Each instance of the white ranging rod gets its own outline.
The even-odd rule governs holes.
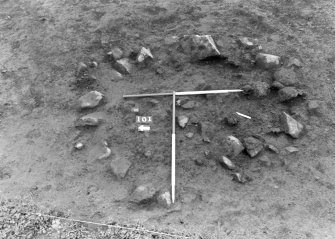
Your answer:
[[[177,92],[173,91],[172,93],[153,93],[145,94],[127,95],[123,95],[123,98],[131,98],[142,97],[163,96],[173,96],[173,100],[172,119],[172,152],[171,173],[171,193],[172,203],[175,203],[175,161],[176,157],[175,153],[176,149],[175,140],[176,136],[175,131],[175,120],[176,116],[175,112],[176,104],[176,96],[189,95],[213,94],[226,93],[232,93],[243,92],[243,90],[239,89],[234,89],[230,90],[220,90],[198,91],[193,91]]]

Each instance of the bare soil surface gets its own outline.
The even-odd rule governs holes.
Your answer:
[[[73,218],[96,222],[113,221],[126,224],[140,223],[148,227],[171,228],[177,231],[210,237],[231,238],[335,238],[335,118],[334,107],[335,73],[334,69],[335,55],[335,3],[330,0],[317,1],[311,0],[253,0],[249,1],[229,0],[214,1],[108,0],[93,1],[65,0],[54,1],[48,0],[0,0],[0,19],[0,198],[29,198],[42,207],[61,211]],[[283,67],[287,66],[290,58],[297,58],[303,66],[293,68],[297,76],[297,87],[308,93],[306,99],[296,99],[287,103],[280,102],[276,90],[263,98],[235,94],[219,95],[212,97],[192,96],[188,98],[199,103],[199,107],[187,110],[177,107],[177,115],[187,115],[195,122],[212,122],[216,132],[210,143],[203,142],[197,124],[188,124],[185,129],[177,127],[176,204],[167,209],[154,202],[147,205],[138,205],[130,202],[130,196],[136,186],[150,183],[158,190],[170,189],[171,151],[171,97],[154,98],[159,101],[155,106],[147,99],[131,99],[140,107],[140,114],[153,116],[150,134],[137,133],[135,117],[121,95],[149,92],[164,92],[192,90],[204,83],[215,89],[237,89],[248,82],[261,81],[271,84],[273,72],[252,65],[236,43],[236,38],[245,36],[259,39],[263,52],[280,56],[283,60]],[[224,152],[222,141],[229,134],[242,139],[249,136],[256,136],[280,149],[279,155],[266,150],[253,159],[244,152],[233,161],[253,180],[243,185],[232,180],[231,172],[220,165],[217,160]],[[226,61],[185,62],[168,40],[173,36],[182,36],[188,34],[211,34],[222,54],[228,54],[238,66]],[[131,75],[117,76],[106,56],[111,47],[121,47],[127,54],[138,51],[142,46],[150,48],[154,57],[153,62],[143,67],[135,66]],[[277,134],[268,133],[275,127],[280,127],[279,116],[284,110],[305,126],[303,135],[296,140],[283,133]],[[94,109],[79,111],[77,99],[91,90],[97,90],[105,95],[104,103]],[[107,121],[95,128],[75,128],[76,119],[90,112],[105,112]],[[79,84],[75,73],[79,62],[88,62],[94,60],[99,64],[89,72],[98,79],[92,84]],[[119,154],[133,163],[125,178],[119,179],[111,173],[110,163]],[[252,117],[251,121],[241,117],[238,126],[231,127],[222,122],[225,117],[237,111]],[[101,150],[102,141],[106,141],[112,150],[112,155],[106,159],[96,159]],[[307,107],[312,100],[317,100],[320,106],[317,113]],[[289,145],[298,148],[299,152],[289,153],[284,149]],[[81,150],[74,150],[75,142],[81,142],[86,146]],[[195,135],[190,139],[184,135],[192,131]],[[259,159],[268,156],[268,164]]]

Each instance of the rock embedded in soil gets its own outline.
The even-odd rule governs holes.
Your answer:
[[[293,67],[298,67],[298,68],[302,67],[302,64],[300,60],[296,58],[290,58],[287,65],[288,67],[295,66]]]
[[[233,136],[228,136],[228,140],[231,145],[233,149],[233,153],[232,157],[236,157],[237,156],[245,149],[241,141],[237,138]]]
[[[280,66],[280,57],[278,56],[273,55],[269,54],[262,53],[258,53],[256,57],[256,64],[260,67],[267,70],[276,68]]]
[[[269,84],[265,82],[257,81],[258,82],[254,82],[251,84],[253,93],[256,97],[260,98],[265,97],[270,93],[270,86]]]
[[[85,63],[81,62],[77,65],[79,66],[77,68],[76,75],[77,77],[81,77],[82,76],[88,72],[88,67]]]
[[[291,146],[287,147],[284,149],[289,153],[294,153],[299,152],[299,149],[295,147]]]
[[[159,205],[165,208],[170,208],[172,204],[171,199],[171,195],[169,191],[166,191],[162,193],[158,196],[157,200]]]
[[[297,121],[292,117],[288,114],[282,111],[281,118],[282,127],[285,133],[288,134],[294,138],[299,138],[304,128],[302,124]]]
[[[216,133],[216,128],[214,124],[210,122],[201,122],[200,125],[200,130],[201,136],[203,140],[204,141],[209,143],[212,140]]]
[[[143,47],[142,47],[138,55],[136,60],[137,60],[138,63],[141,63],[154,58],[150,50],[150,49]]]
[[[184,115],[180,115],[179,117],[178,115],[177,121],[178,119],[178,124],[181,128],[185,128],[186,126],[189,121],[189,117],[188,117]]]
[[[256,39],[252,39],[247,37],[242,37],[238,39],[238,43],[241,45],[246,48],[254,48],[258,46],[258,41]]]
[[[264,156],[261,156],[258,160],[262,166],[269,167],[273,166],[273,164],[269,157],[266,155],[262,155]]]
[[[132,67],[132,66],[129,59],[127,58],[123,58],[121,59],[116,61],[114,65],[114,68],[120,73],[126,75],[131,73]]]
[[[106,114],[103,112],[96,112],[94,113],[88,114],[82,117],[76,121],[75,125],[76,127],[87,126],[97,126],[106,121]]]
[[[90,108],[94,108],[98,106],[103,98],[104,96],[103,94],[97,91],[92,91],[80,97],[78,101],[79,101],[79,107],[82,109]]]
[[[249,157],[254,157],[256,156],[263,150],[264,146],[263,142],[256,138],[251,136],[244,139],[244,145],[248,154],[251,156]]]
[[[235,126],[238,125],[239,121],[239,120],[238,116],[234,113],[232,113],[230,114],[224,118],[224,122],[225,121],[227,125],[231,126]]]
[[[198,61],[199,60],[203,60],[210,57],[220,56],[220,52],[217,48],[213,39],[210,35],[187,35],[182,38],[181,43],[182,48],[185,54],[186,54],[192,57],[192,60]]]
[[[275,154],[279,154],[280,153],[278,149],[278,148],[273,145],[266,145],[266,148],[272,152],[277,153]]]
[[[237,173],[233,173],[233,178],[232,180],[239,183],[244,184],[252,180],[251,179],[251,178],[242,172],[235,172]]]
[[[278,92],[279,97],[279,101],[282,102],[288,101],[298,97],[299,96],[303,96],[306,94],[303,91],[299,90],[298,90],[294,87],[285,87],[281,89]]]
[[[194,101],[188,101],[184,103],[181,103],[181,108],[186,109],[193,109],[199,106],[199,103]]]
[[[309,114],[314,115],[321,115],[323,110],[323,108],[322,101],[314,100],[310,100],[309,102],[308,100],[307,109]]]
[[[157,191],[151,184],[144,184],[146,185],[141,185],[137,187],[136,188],[131,195],[129,201],[134,203],[141,204],[145,204],[150,202],[153,201],[156,195]]]
[[[279,90],[285,87],[283,84],[277,81],[274,81],[271,86],[272,89]]]
[[[116,47],[112,48],[110,52],[109,52],[106,54],[110,56],[112,61],[116,61],[121,59],[123,56],[123,52],[120,48]]]
[[[132,164],[128,159],[123,156],[122,156],[117,153],[115,153],[115,157],[111,162],[110,164],[112,172],[118,179],[123,179],[126,175],[132,165]]]
[[[281,68],[275,72],[273,76],[274,81],[275,81],[279,82],[285,86],[294,86],[298,84],[298,81],[297,76],[294,70],[290,68]]]
[[[220,164],[224,166],[226,168],[230,170],[232,170],[236,169],[236,165],[227,157],[225,156],[221,156],[219,159]]]
[[[185,134],[186,137],[190,139],[194,136],[194,133],[190,132],[189,132]]]

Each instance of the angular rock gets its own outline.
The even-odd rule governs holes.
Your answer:
[[[141,63],[149,59],[153,59],[153,56],[150,50],[151,49],[148,49],[144,47],[142,47],[138,55],[136,60],[137,60],[138,63]]]
[[[279,150],[277,149],[278,148],[273,145],[266,145],[266,148],[271,151],[277,154],[279,154]]]
[[[238,43],[244,47],[247,48],[252,49],[250,48],[254,48],[258,46],[259,46],[258,43],[259,42],[255,39],[253,39],[246,37],[242,37],[238,39]]]
[[[251,136],[244,139],[244,145],[248,154],[251,156],[249,157],[254,157],[260,153],[263,150],[264,146],[263,142],[262,142],[256,138]]]
[[[112,172],[118,179],[120,179],[124,178],[132,165],[132,164],[128,159],[123,156],[122,156],[117,153],[116,152],[115,157],[110,163]]]
[[[161,205],[161,206],[166,208],[170,208],[172,203],[171,200],[171,195],[169,191],[166,191],[162,193],[158,196],[157,200],[159,205]]]
[[[123,56],[123,52],[120,48],[116,47],[112,48],[110,52],[109,52],[106,54],[110,56],[112,61],[116,61],[121,59]]]
[[[82,109],[90,108],[94,108],[99,105],[104,96],[103,94],[97,91],[92,91],[88,93],[79,98],[79,107]]]
[[[302,124],[297,121],[287,113],[283,112],[281,116],[281,119],[282,127],[285,133],[290,135],[294,138],[299,138],[304,128]]]
[[[122,74],[130,74],[131,72],[132,66],[129,59],[127,58],[123,58],[121,59],[116,61],[115,65],[114,63],[114,68],[119,72]]]
[[[252,89],[253,93],[255,96],[260,98],[263,97],[267,96],[270,92],[270,86],[269,84],[265,82],[257,81],[258,82],[253,82],[252,85]]]
[[[213,39],[210,35],[187,35],[183,37],[181,44],[182,48],[184,52],[185,53],[191,56],[193,60],[203,60],[209,57],[220,56],[220,52],[217,48]]]
[[[228,140],[230,143],[233,149],[233,153],[232,157],[236,157],[237,156],[245,149],[241,141],[237,138],[233,136],[228,136]]]
[[[77,67],[76,76],[79,77],[80,77],[88,72],[88,67],[85,63],[81,62],[77,65],[79,66]]]
[[[244,184],[252,180],[251,179],[251,178],[242,172],[237,172],[233,174],[233,178],[232,180],[242,184]]]
[[[186,103],[182,103],[181,106],[183,109],[191,109],[195,108],[199,106],[199,103],[194,101],[187,101]]]
[[[103,112],[97,112],[89,114],[88,114],[84,116],[77,120],[77,121],[75,124],[76,127],[87,126],[97,126],[106,121],[106,114]]]
[[[290,68],[281,68],[275,72],[273,76],[273,79],[278,82],[279,82],[285,86],[293,86],[297,85],[298,81],[297,76],[294,70]]]
[[[295,147],[291,146],[287,147],[284,149],[289,153],[294,153],[299,152],[299,149]]]
[[[302,64],[301,61],[296,58],[290,58],[288,62],[288,65],[286,66],[290,67],[292,66],[300,68],[301,66],[302,68]]]
[[[89,155],[88,157],[90,161],[101,160],[107,159],[111,154],[111,150],[108,146],[107,142],[105,141],[103,141],[99,143],[90,148]]]
[[[147,184],[145,185],[141,185],[137,187],[136,188],[131,195],[129,201],[134,203],[141,204],[145,204],[150,202],[154,200],[155,194],[156,196],[157,191],[151,184]]]
[[[276,68],[280,66],[280,57],[278,56],[272,55],[270,54],[258,53],[256,57],[256,64],[260,67],[266,69],[271,69]]]
[[[234,126],[238,125],[239,121],[239,120],[238,116],[234,113],[232,113],[230,114],[224,118],[224,119],[227,125],[228,124],[230,126]]]
[[[279,99],[280,102],[283,102],[291,100],[299,96],[303,96],[306,94],[303,91],[299,90],[298,90],[294,87],[284,87],[278,91]]]
[[[221,165],[222,165],[226,168],[230,170],[232,170],[236,169],[236,165],[228,158],[225,156],[221,156],[223,157],[220,157],[219,161]]]
[[[179,117],[178,115],[178,124],[181,128],[185,128],[189,120],[189,117],[188,117],[184,115],[180,115]]]
[[[216,129],[215,125],[210,122],[201,122],[200,125],[200,131],[203,141],[210,143],[211,141],[215,135],[216,131]]]

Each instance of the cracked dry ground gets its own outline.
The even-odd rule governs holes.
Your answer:
[[[1,70],[0,105],[0,194],[2,198],[29,198],[39,205],[67,212],[71,217],[100,222],[110,218],[117,222],[128,223],[139,221],[145,225],[163,227],[216,237],[219,223],[221,238],[334,238],[335,233],[334,88],[335,45],[334,41],[335,5],[333,1],[294,0],[210,1],[196,1],[102,0],[98,1],[0,0],[0,66]],[[144,98],[136,101],[154,120],[149,138],[133,130],[134,118],[124,111],[122,94],[149,91],[193,90],[196,85],[205,82],[216,89],[237,88],[246,82],[257,80],[269,80],[270,73],[256,68],[233,67],[215,62],[207,64],[188,63],[182,64],[166,44],[166,37],[186,34],[211,34],[221,48],[233,52],[225,47],[235,37],[245,36],[257,38],[265,52],[284,57],[296,57],[304,64],[298,71],[299,86],[308,93],[307,99],[284,104],[279,102],[275,92],[262,100],[235,95],[223,95],[208,99],[197,97],[191,98],[200,102],[200,108],[187,112],[194,115],[201,121],[210,121],[218,126],[217,139],[210,144],[203,143],[194,128],[177,129],[177,204],[168,210],[154,204],[147,207],[139,207],[129,203],[128,198],[135,185],[153,181],[159,187],[168,187],[170,178],[170,117],[171,99],[159,98],[159,107],[150,107]],[[254,179],[243,186],[232,181],[229,172],[218,165],[210,163],[199,166],[193,161],[205,159],[204,152],[220,152],[219,139],[231,134],[242,138],[251,135],[258,135],[281,150],[279,155],[264,152],[274,162],[267,168],[258,159],[242,154],[237,158],[238,165]],[[76,101],[89,89],[73,87],[77,63],[94,59],[100,64],[94,73],[98,80],[91,88],[106,95],[106,102],[97,109],[108,114],[108,121],[96,129],[77,130],[73,122],[84,113],[77,111]],[[138,69],[135,73],[120,79],[114,74],[109,63],[105,61],[106,43],[121,47],[127,51],[143,46],[150,47],[155,58],[154,66]],[[124,180],[118,180],[110,173],[109,160],[93,160],[96,145],[105,139],[115,152],[128,153],[133,165]],[[277,125],[279,112],[288,111],[305,125],[306,131],[300,139],[293,139],[284,135],[274,136],[266,133],[269,128]],[[252,117],[251,121],[243,120],[238,128],[228,128],[219,124],[219,119],[236,110]],[[323,106],[321,115],[309,115],[306,108],[309,100],[319,100]],[[73,151],[73,144],[78,140],[86,143],[82,151]],[[283,149],[288,146],[296,146],[300,151],[294,154],[286,154]],[[190,140],[184,137],[186,133],[194,130],[195,136]]]

